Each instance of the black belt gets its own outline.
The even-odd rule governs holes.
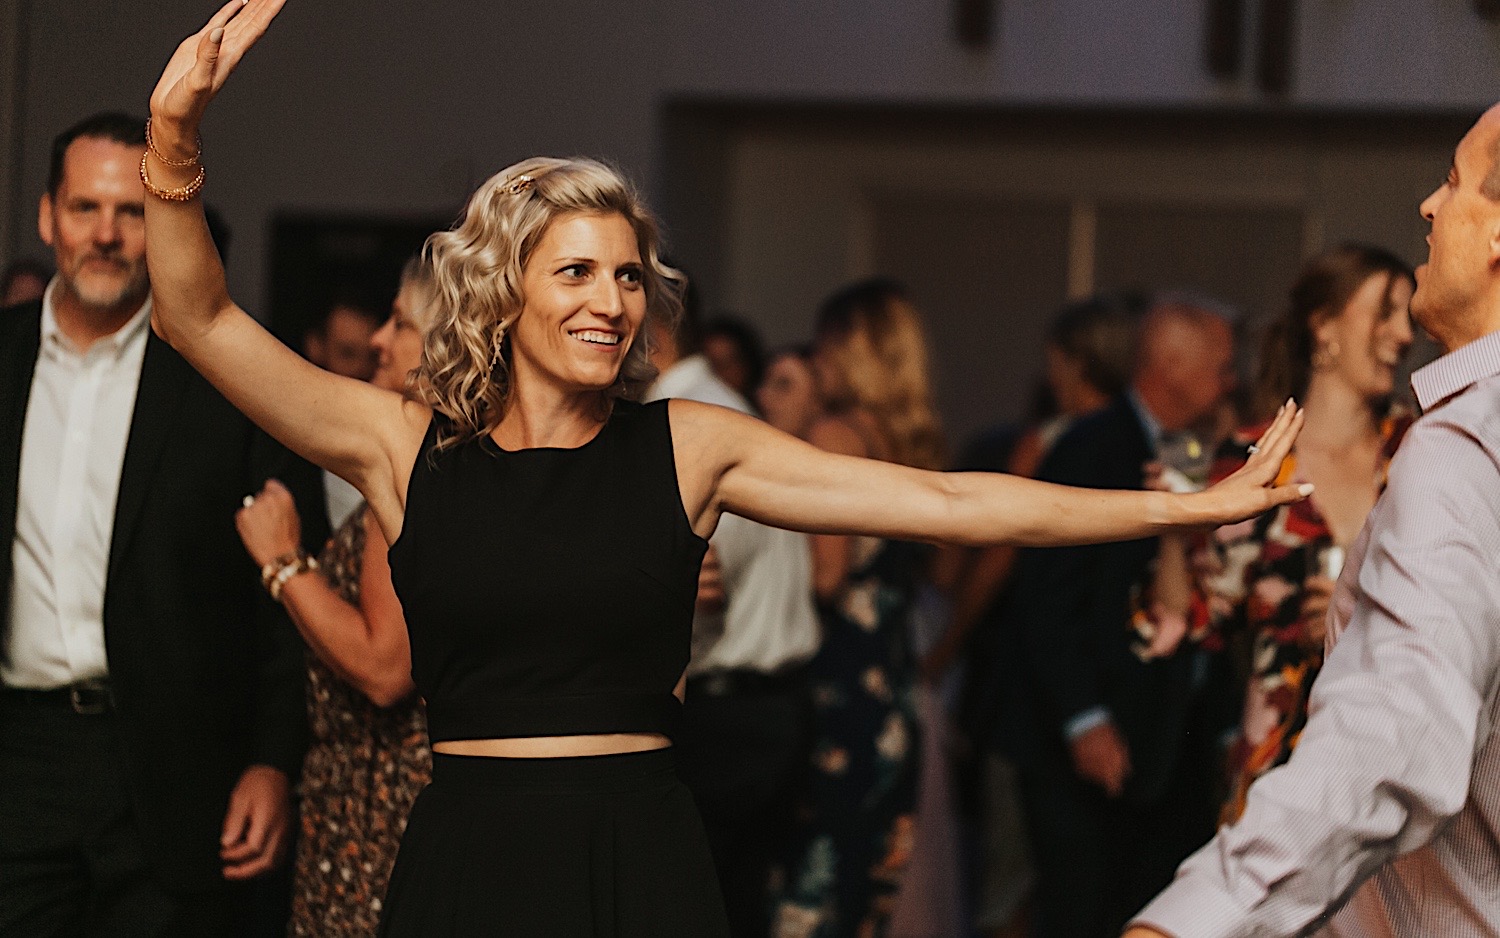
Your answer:
[[[68,709],[75,713],[92,716],[104,714],[116,709],[111,686],[107,680],[91,679],[56,688],[40,689],[0,687],[0,697],[6,700],[27,705],[60,709]]]
[[[694,695],[714,697],[719,697],[782,692],[798,688],[804,683],[805,673],[803,667],[793,667],[774,673],[763,672],[749,669],[740,669],[712,671],[689,678],[687,682],[687,695],[690,700]]]

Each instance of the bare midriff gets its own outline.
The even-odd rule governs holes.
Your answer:
[[[450,740],[433,743],[433,752],[451,755],[511,758],[548,758],[590,756],[644,752],[668,747],[672,744],[666,736],[658,734],[595,734],[562,736]]]

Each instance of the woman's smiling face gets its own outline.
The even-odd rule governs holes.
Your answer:
[[[622,214],[572,213],[558,217],[547,228],[527,261],[522,277],[523,307],[509,331],[511,379],[519,384],[540,380],[569,392],[605,390],[616,381],[622,364],[644,321],[648,304],[636,231]]]
[[[1409,308],[1413,290],[1411,281],[1382,272],[1368,277],[1338,314],[1319,324],[1314,331],[1318,341],[1327,347],[1339,349],[1332,357],[1330,372],[1359,395],[1373,399],[1390,395],[1395,388],[1397,372],[1413,340]]]

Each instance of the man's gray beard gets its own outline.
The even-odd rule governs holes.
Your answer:
[[[143,275],[139,280],[128,280],[118,291],[114,291],[110,296],[101,298],[79,289],[79,283],[65,276],[60,277],[62,284],[78,301],[85,309],[98,312],[111,311],[133,301],[139,303],[144,301],[149,292],[149,281],[144,275],[144,270]]]

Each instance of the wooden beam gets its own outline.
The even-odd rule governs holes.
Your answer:
[[[955,32],[960,43],[974,49],[982,49],[988,47],[992,40],[997,14],[996,8],[999,0],[955,0]]]
[[[1296,16],[1296,0],[1262,0],[1257,73],[1260,90],[1272,95],[1285,96],[1290,88],[1294,55]]]
[[[1206,0],[1205,39],[1205,65],[1210,75],[1221,80],[1234,79],[1240,77],[1243,59],[1244,0]]]

